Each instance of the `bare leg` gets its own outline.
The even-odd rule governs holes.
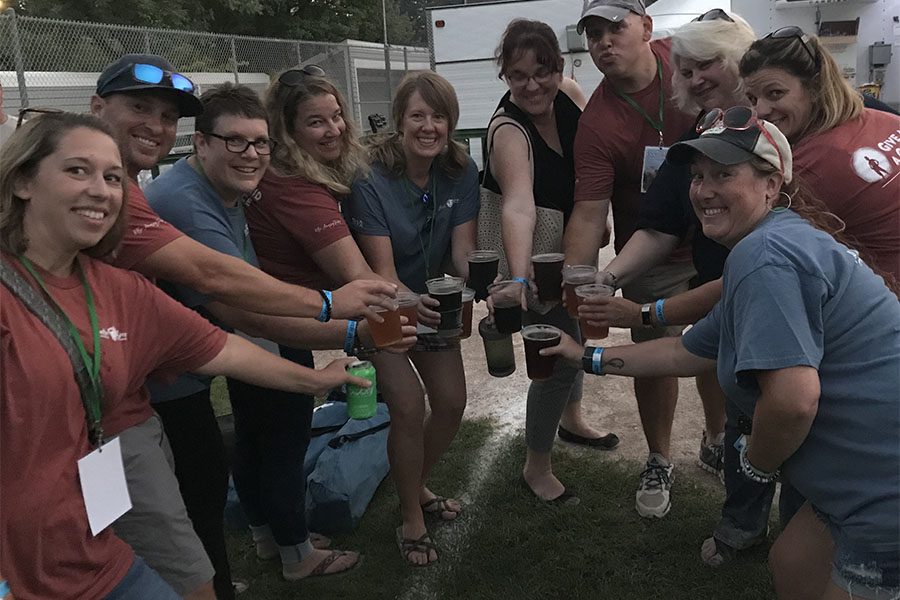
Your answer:
[[[769,554],[769,566],[778,600],[820,600],[825,592],[831,571],[831,562],[834,550],[832,539],[825,524],[817,518],[808,502],[795,515],[773,545]]]
[[[706,437],[708,443],[712,443],[724,430],[726,417],[725,412],[725,397],[718,383],[716,373],[713,371],[696,376],[696,385],[702,402],[705,417]]]
[[[547,501],[557,498],[565,491],[565,487],[552,472],[551,452],[542,453],[527,449],[526,460],[523,470],[523,476],[527,484],[538,497]]]
[[[184,595],[185,600],[216,600],[216,596],[214,590],[212,581],[211,581],[204,584],[198,588]]]
[[[641,422],[650,453],[659,453],[668,460],[670,456],[670,448],[671,432],[678,395],[678,382],[676,377],[661,377],[659,378],[635,378],[634,386]]]

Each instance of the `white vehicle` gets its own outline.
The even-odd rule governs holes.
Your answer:
[[[587,52],[586,40],[574,30],[583,6],[581,0],[516,0],[431,8],[427,12],[429,43],[433,69],[448,79],[454,86],[459,97],[461,112],[458,128],[470,136],[472,154],[480,165],[481,151],[480,135],[507,87],[497,76],[495,51],[506,25],[514,18],[528,18],[547,22],[556,33],[565,59],[564,74],[577,80],[587,95],[591,94],[602,78]],[[743,16],[760,36],[786,25],[797,25],[809,32],[818,32],[822,23],[847,22],[842,26],[856,30],[856,35],[834,36],[826,42],[853,83],[858,86],[880,75],[884,79],[880,99],[896,107],[900,102],[900,69],[885,66],[885,56],[890,62],[890,50],[900,45],[900,0],[657,0],[646,9],[654,20],[654,37],[665,37],[681,25],[712,8],[722,8]],[[874,60],[877,71],[870,69],[870,47],[877,44]]]

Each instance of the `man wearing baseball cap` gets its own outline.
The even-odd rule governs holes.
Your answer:
[[[653,23],[641,0],[585,0],[577,29],[586,33],[591,57],[605,78],[589,100],[580,120],[575,142],[576,185],[574,210],[567,226],[564,242],[567,264],[595,264],[611,204],[615,228],[615,250],[620,251],[636,229],[641,197],[665,155],[665,148],[693,124],[692,117],[680,112],[671,100],[671,80],[673,69],[670,59],[671,40],[666,39],[651,41]],[[670,509],[670,491],[673,469],[670,459],[670,439],[679,383],[675,377],[635,378],[634,387],[643,428],[649,449],[649,456],[636,493],[636,509],[641,516],[662,518]],[[688,281],[695,275],[686,246],[678,250],[664,263],[623,287],[623,297],[642,304],[688,289]],[[681,334],[681,327],[643,327],[630,330],[634,342]],[[615,276],[601,273],[610,283],[615,284]]]

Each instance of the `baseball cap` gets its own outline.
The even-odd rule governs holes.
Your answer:
[[[580,35],[584,30],[584,22],[587,17],[596,16],[614,22],[620,21],[626,17],[630,11],[640,16],[646,15],[646,9],[643,0],[584,0],[582,12],[581,16],[577,24],[577,31]]]
[[[717,163],[728,165],[743,163],[757,157],[772,165],[783,174],[785,183],[790,183],[792,179],[792,156],[789,142],[776,126],[767,121],[755,118],[755,122],[745,129],[735,129],[721,125],[717,125],[705,131],[696,139],[680,142],[672,146],[667,153],[666,160],[674,165],[685,165],[691,162],[695,152],[699,152]]]
[[[161,56],[150,54],[126,54],[105,68],[98,79],[96,92],[99,97],[106,97],[115,93],[140,92],[150,90],[157,90],[168,94],[177,105],[181,117],[189,117],[201,114],[203,109],[200,100],[194,94],[195,86],[188,78],[176,72],[171,64]]]

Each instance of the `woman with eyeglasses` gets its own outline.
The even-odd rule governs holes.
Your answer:
[[[715,369],[727,398],[729,414],[739,422],[737,476],[760,483],[790,482],[806,500],[775,541],[769,562],[779,600],[821,600],[897,598],[900,593],[900,309],[895,286],[892,290],[846,243],[833,220],[826,217],[792,170],[792,153],[786,137],[772,124],[758,119],[745,107],[713,112],[700,138],[678,143],[668,151],[668,162],[691,165],[690,199],[706,235],[731,250],[724,269],[722,301],[682,337],[611,348],[583,348],[569,337],[541,354],[564,356],[593,374],[690,376]]]
[[[13,134],[0,157],[0,244],[4,282],[0,289],[0,367],[2,371],[0,419],[3,459],[0,469],[3,509],[0,515],[0,572],[17,598],[182,598],[137,556],[101,519],[93,536],[91,524],[103,510],[90,500],[103,495],[102,505],[129,501],[114,490],[125,481],[119,439],[108,436],[126,420],[151,420],[153,413],[144,383],[149,374],[168,379],[186,371],[210,376],[225,375],[297,393],[319,394],[346,383],[368,384],[345,373],[349,359],[338,360],[317,372],[280,359],[235,336],[218,329],[196,313],[177,303],[139,275],[112,267],[99,260],[117,248],[124,229],[127,175],[113,132],[95,117],[63,113],[37,116]],[[213,597],[212,585],[203,585],[186,596],[193,598]],[[142,448],[141,457],[153,461],[165,451],[163,447]],[[169,481],[150,481],[149,485],[173,485],[173,472],[156,473]]]
[[[542,251],[532,248],[538,218],[552,219],[558,214],[564,226],[572,212],[575,180],[573,145],[577,124],[586,100],[578,84],[562,75],[564,62],[555,33],[544,22],[516,19],[507,26],[496,52],[499,75],[509,86],[489,123],[483,186],[502,195],[501,224],[503,247],[509,278],[520,281],[523,287],[524,324],[544,323],[555,326],[575,337],[580,336],[577,323],[560,303],[540,304],[535,300],[532,256]],[[541,500],[562,504],[579,502],[576,496],[552,472],[551,453],[556,433],[565,440],[606,450],[614,449],[620,441],[614,433],[603,434],[585,423],[582,414],[582,373],[560,361],[550,379],[531,382],[528,389],[525,430],[526,456],[523,472],[524,484]]]
[[[465,279],[468,274],[468,252],[475,248],[475,227],[479,204],[477,168],[460,143],[452,139],[460,112],[455,91],[446,79],[430,71],[409,73],[398,85],[392,107],[392,117],[396,130],[373,143],[371,172],[354,183],[352,195],[344,207],[364,255],[377,273],[398,285],[401,290],[421,294],[417,318],[423,326],[439,327],[438,301],[426,294],[426,281],[443,277],[446,269]],[[399,496],[402,525],[395,531],[402,558],[411,566],[426,566],[440,558],[425,524],[425,515],[445,521],[455,520],[463,509],[458,501],[435,493],[426,485],[431,470],[452,442],[463,416],[467,393],[459,340],[452,332],[423,333],[421,327],[418,343],[405,355],[379,353],[373,360],[378,371],[379,385],[390,410],[391,422],[388,444],[391,473]],[[426,419],[425,392],[431,409]]]

